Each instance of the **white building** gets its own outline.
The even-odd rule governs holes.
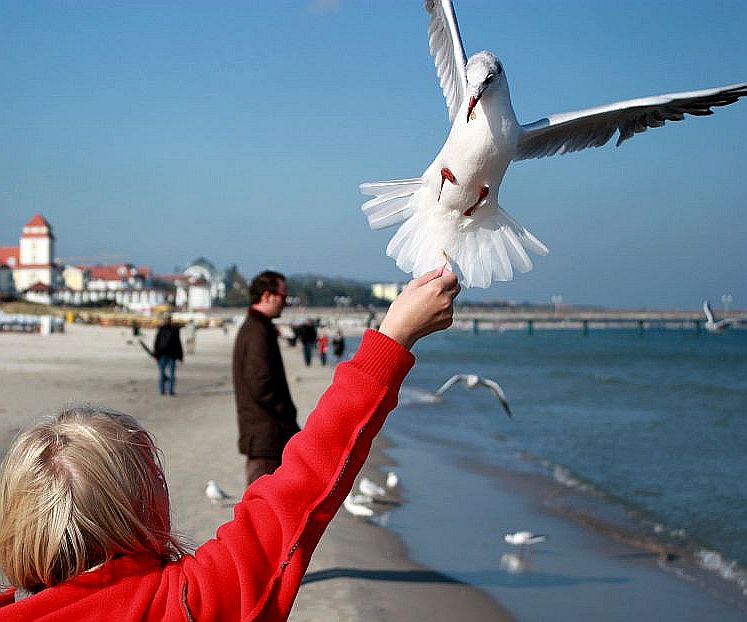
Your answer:
[[[393,301],[397,297],[404,287],[404,285],[400,283],[373,283],[371,286],[372,295],[378,298],[389,301]]]
[[[203,257],[196,258],[185,270],[184,273],[190,283],[202,288],[207,287],[208,291],[209,301],[208,307],[217,302],[224,299],[226,295],[225,273],[219,270],[210,261]],[[204,302],[204,292],[195,295],[200,296],[200,303]]]
[[[10,246],[0,247],[0,281],[0,292],[10,293],[17,292],[27,299],[50,304],[53,291],[58,284],[58,270],[53,260],[54,254],[54,237],[51,226],[41,214],[36,214],[23,226],[18,246]],[[10,272],[11,278],[7,278]]]

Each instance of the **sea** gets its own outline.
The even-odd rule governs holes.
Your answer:
[[[628,553],[630,564],[656,556],[658,575],[676,576],[685,590],[701,589],[735,606],[716,617],[710,604],[700,613],[696,605],[670,606],[679,596],[662,597],[663,619],[733,619],[747,618],[747,330],[736,330],[716,335],[688,330],[594,330],[585,335],[579,330],[557,330],[472,332],[451,330],[429,336],[416,345],[417,364],[402,387],[398,409],[386,424],[385,435],[395,443],[390,453],[402,478],[404,504],[392,511],[388,526],[403,538],[414,560],[453,578],[486,589],[526,620],[544,619],[555,606],[559,586],[586,583],[591,600],[609,598],[619,585],[636,583],[616,566],[605,567],[615,554],[608,541],[632,543],[641,554]],[[520,577],[522,560],[502,541],[504,533],[525,528],[548,533],[548,541],[538,548],[531,571]],[[454,373],[471,373],[497,380],[508,397],[514,417],[508,418],[490,390],[455,385],[438,400],[433,391]],[[570,522],[607,539],[572,547],[573,534],[562,535],[563,547],[553,546],[553,535],[564,531]],[[604,604],[604,620],[633,619],[629,602],[616,614]],[[651,590],[658,580],[641,566],[635,577]],[[524,491],[524,509],[517,508],[516,494],[505,496],[505,490]],[[574,558],[589,546],[597,549],[593,556]],[[570,608],[567,619],[591,619]],[[544,606],[526,604],[549,595]],[[531,518],[540,524],[511,524]],[[529,588],[545,587],[528,598]],[[644,619],[654,619],[644,604]],[[675,589],[662,584],[657,593]],[[559,612],[552,619],[565,619]]]

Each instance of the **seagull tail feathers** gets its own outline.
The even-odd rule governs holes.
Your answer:
[[[495,203],[477,211],[474,218],[455,227],[454,221],[434,213],[433,209],[423,209],[417,203],[422,193],[418,193],[411,201],[412,212],[391,239],[387,247],[387,255],[393,258],[401,270],[412,273],[415,278],[444,264],[444,251],[448,257],[451,269],[456,273],[463,287],[477,287],[486,288],[496,281],[511,281],[515,272],[528,272],[534,267],[526,251],[545,256],[548,252],[548,247]]]
[[[368,220],[370,227],[375,230],[385,228],[402,222],[411,216],[413,212],[412,198],[415,192],[421,187],[423,182],[421,178],[411,178],[413,179],[394,180],[379,182],[367,182],[360,185],[360,190],[362,194],[375,197],[363,203],[362,209]]]

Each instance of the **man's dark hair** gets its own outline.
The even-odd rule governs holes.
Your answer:
[[[273,271],[268,270],[256,275],[251,282],[249,290],[250,304],[256,304],[260,302],[263,293],[267,292],[272,293],[276,293],[281,281],[285,283],[286,279],[283,274]]]

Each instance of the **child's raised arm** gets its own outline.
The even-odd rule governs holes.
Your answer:
[[[395,407],[400,385],[415,360],[407,350],[421,337],[449,326],[452,322],[453,300],[460,289],[453,273],[441,270],[429,273],[411,282],[391,306],[378,332],[370,330],[364,334],[359,350],[351,360],[338,366],[332,384],[322,397],[303,430],[292,438],[285,450],[280,468],[272,475],[262,477],[249,487],[235,510],[235,519],[220,528],[216,537],[179,563],[183,570],[178,591],[182,596],[187,619],[286,619],[313,552],[323,532],[349,491],[387,414]]]

